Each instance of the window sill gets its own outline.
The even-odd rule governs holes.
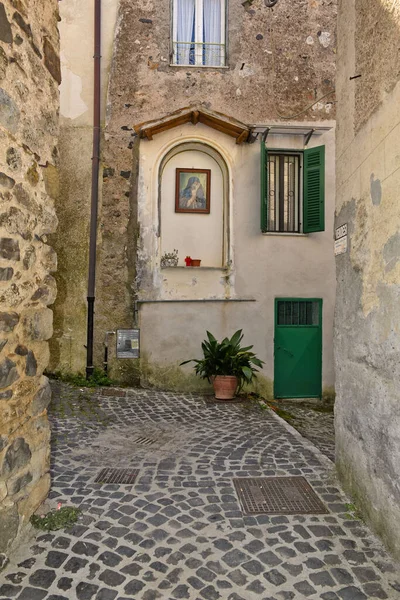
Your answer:
[[[182,69],[182,68],[186,69],[190,68],[191,69],[200,69],[225,70],[231,68],[227,65],[223,66],[201,65],[183,65],[170,63],[168,66]]]
[[[267,236],[294,237],[302,237],[306,238],[310,235],[305,233],[284,232],[263,232],[262,234],[263,236]]]
[[[183,266],[178,266],[176,267],[160,267],[162,271],[169,270],[192,270],[197,271],[202,270],[221,271],[225,271],[229,268],[223,266],[219,267],[199,266],[200,267],[188,266],[189,267]]]

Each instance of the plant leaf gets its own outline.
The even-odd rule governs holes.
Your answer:
[[[252,379],[253,375],[253,370],[248,367],[242,367],[242,371],[246,379],[249,381]]]

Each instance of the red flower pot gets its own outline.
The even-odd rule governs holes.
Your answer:
[[[213,385],[215,394],[215,398],[221,400],[230,400],[234,399],[236,390],[238,385],[238,380],[236,376],[216,376],[213,381]]]

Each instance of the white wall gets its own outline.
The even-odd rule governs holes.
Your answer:
[[[201,124],[183,126],[160,134],[151,141],[142,141],[140,151],[139,220],[141,224],[141,258],[148,276],[143,276],[140,288],[140,297],[147,300],[254,299],[255,302],[144,304],[141,309],[142,348],[147,361],[155,365],[176,365],[187,357],[198,355],[207,328],[219,336],[232,334],[237,328],[243,328],[246,342],[254,344],[256,352],[266,363],[263,373],[269,379],[273,378],[274,300],[277,297],[315,297],[323,299],[323,386],[328,387],[334,384],[332,337],[335,291],[335,271],[333,248],[333,229],[335,190],[334,167],[334,129],[320,136],[313,136],[309,147],[326,144],[326,232],[304,235],[263,235],[260,230],[260,143],[236,145],[235,140]],[[163,247],[158,236],[158,170],[163,157],[177,144],[194,141],[208,144],[220,152],[229,170],[229,253],[232,263],[229,269],[160,269],[160,259]],[[303,148],[303,136],[269,136],[269,148]]]
[[[62,0],[59,4],[61,20],[59,24],[60,38],[60,53],[62,72],[62,82],[60,88],[60,106],[61,124],[66,118],[69,124],[79,127],[92,124],[93,116],[93,60],[94,4],[93,0]],[[119,0],[102,0],[102,77],[102,113],[103,117],[113,49],[114,35],[116,24]]]
[[[201,265],[211,267],[223,267],[224,194],[223,175],[217,162],[210,156],[200,151],[190,150],[178,154],[172,157],[165,166],[162,174],[160,207],[161,217],[161,253],[170,252],[176,248],[178,252],[180,266],[185,266],[184,260],[187,255],[193,258],[201,259]],[[202,214],[176,213],[175,208],[176,168],[185,169],[206,169],[211,170],[210,214]]]

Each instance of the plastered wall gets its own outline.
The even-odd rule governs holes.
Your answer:
[[[185,358],[199,356],[206,329],[218,337],[231,335],[239,328],[243,328],[246,343],[254,344],[257,353],[266,363],[259,383],[262,393],[271,395],[273,375],[274,301],[275,297],[318,297],[323,299],[323,388],[334,386],[332,347],[335,280],[332,233],[333,229],[335,188],[334,177],[334,129],[313,138],[310,147],[324,144],[326,148],[326,231],[305,236],[263,235],[260,230],[260,143],[238,146],[230,137],[202,125],[186,125],[154,137],[153,141],[142,141],[140,145],[139,170],[138,218],[140,225],[139,255],[137,281],[138,299],[155,302],[139,304],[142,350],[142,382],[165,387],[200,389],[202,384],[192,376],[190,366],[182,370],[177,367]],[[174,148],[195,142],[210,147],[219,152],[227,166],[229,183],[228,202],[229,264],[227,268],[213,269],[161,268],[163,225],[158,230],[159,202],[159,171],[163,156]],[[267,142],[270,148],[303,149],[303,136],[271,135]],[[167,304],[171,300],[209,300],[205,302]],[[161,203],[168,202],[168,198],[161,198]],[[226,299],[223,303],[212,301]]]
[[[61,45],[61,60],[62,82],[60,88],[60,139],[59,148],[61,169],[60,184],[60,193],[57,199],[57,213],[63,225],[51,241],[57,251],[59,259],[59,269],[57,275],[58,299],[54,309],[54,334],[51,344],[50,371],[64,370],[76,372],[83,369],[85,364],[88,249],[91,187],[93,102],[93,53],[94,3],[77,0],[59,2],[60,16],[59,26]],[[102,124],[105,119],[106,97],[112,56],[118,5],[117,0],[102,0],[102,63],[101,78]]]
[[[400,4],[382,0],[353,0],[340,5],[339,16],[337,174],[336,226],[347,223],[349,230],[349,252],[336,258],[338,290],[335,325],[335,359],[337,386],[336,419],[337,465],[343,481],[370,522],[396,555],[400,557],[400,495],[397,484],[400,474],[400,374],[398,357],[400,348],[400,234],[400,217],[398,193],[400,182],[400,87],[398,72],[400,29]]]

